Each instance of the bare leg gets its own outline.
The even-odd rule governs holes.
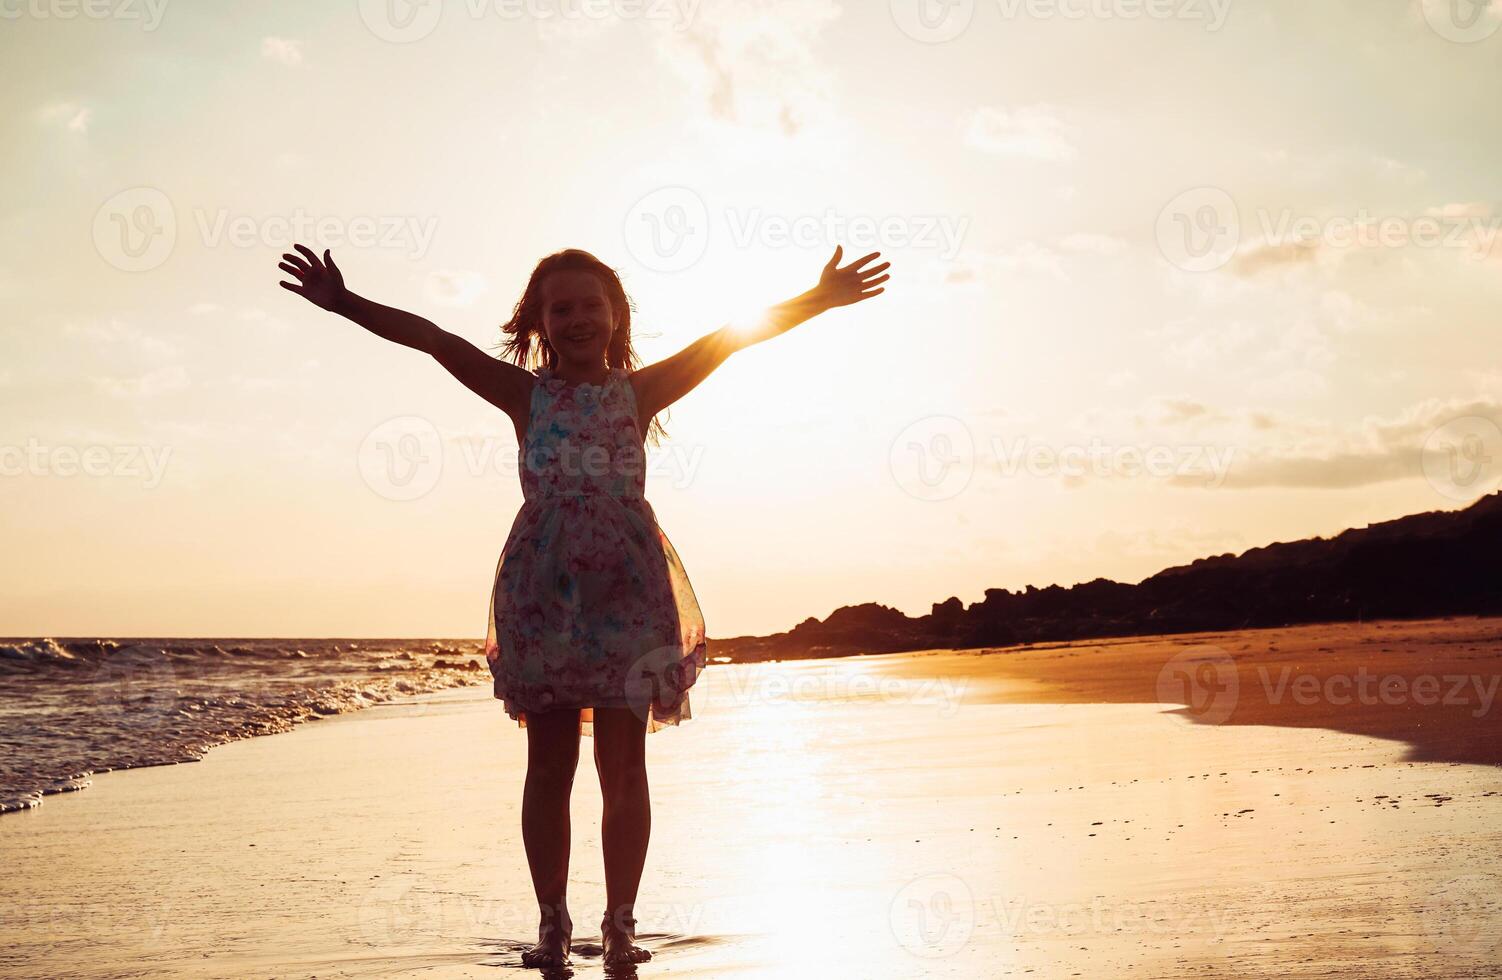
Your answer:
[[[650,953],[635,944],[634,908],[647,850],[651,825],[649,791],[645,763],[646,720],[630,708],[594,709],[595,758],[603,797],[602,839],[607,893],[607,912],[602,927],[604,960],[607,964],[640,962],[650,959]]]
[[[571,709],[527,714],[528,762],[522,809],[522,828],[525,848],[540,912],[539,943],[523,954],[523,965],[530,967],[563,966],[569,962],[572,925],[566,904],[570,841],[569,801],[579,754],[579,710]]]

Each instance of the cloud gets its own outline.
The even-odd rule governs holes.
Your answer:
[[[1069,280],[1061,255],[1050,247],[1032,242],[1024,242],[1005,250],[997,251],[970,250],[948,265],[944,280],[949,285],[979,284],[999,278],[1018,274],[1047,276],[1063,281]]]
[[[110,396],[124,398],[149,397],[187,387],[188,380],[185,368],[180,365],[168,365],[135,377],[97,377],[92,380],[99,390]]]
[[[1307,265],[1318,257],[1321,246],[1319,242],[1292,241],[1283,243],[1271,242],[1258,242],[1237,254],[1230,264],[1229,269],[1233,274],[1244,277],[1252,277],[1269,270]]]
[[[1059,244],[1062,249],[1070,252],[1108,256],[1118,255],[1126,249],[1128,243],[1118,238],[1103,234],[1086,232],[1070,234],[1061,239]]]
[[[786,136],[796,136],[808,122],[829,112],[834,75],[817,52],[823,30],[842,14],[834,0],[727,0],[721,3],[699,5],[688,25],[664,25],[658,36],[657,55],[687,83],[690,91],[714,120],[742,126],[775,130]]]
[[[1023,241],[998,250],[970,250],[945,267],[943,282],[949,285],[964,285],[1018,274],[1050,277],[1062,281],[1071,279],[1067,265],[1083,256],[1115,256],[1127,248],[1126,242],[1108,235],[1090,232],[1078,232],[1066,235],[1053,242]]]
[[[1244,448],[1233,462],[1222,486],[1237,489],[1287,488],[1308,489],[1351,489],[1395,480],[1423,478],[1425,445],[1438,430],[1457,419],[1488,420],[1502,427],[1502,399],[1488,395],[1469,399],[1441,401],[1435,398],[1411,407],[1392,419],[1370,418],[1354,431],[1334,432],[1326,428],[1322,435],[1310,438],[1307,433],[1320,427],[1315,423],[1304,425],[1281,421],[1263,413],[1251,413],[1248,417],[1255,427],[1276,438],[1281,432],[1280,444]],[[1184,486],[1200,485],[1196,476],[1176,477],[1172,482]]]
[[[46,105],[38,111],[38,118],[45,124],[61,126],[71,132],[86,134],[92,117],[92,109],[72,102],[59,102]]]
[[[438,305],[450,307],[468,307],[489,289],[485,275],[472,270],[458,270],[442,269],[430,273],[425,282],[425,290],[430,300]]]
[[[288,66],[297,66],[303,62],[302,42],[294,40],[272,36],[264,37],[261,43],[261,52],[264,57]]]
[[[148,333],[123,320],[111,318],[107,320],[81,323],[68,321],[63,324],[63,333],[66,337],[95,344],[127,349],[146,358],[156,360],[177,355],[179,351],[176,345],[157,336]]]
[[[967,114],[962,121],[965,144],[981,151],[1001,156],[1018,157],[1050,162],[1069,163],[1079,156],[1075,141],[1075,128],[1065,122],[1052,107],[1040,105],[1009,110],[993,107],[979,107]]]

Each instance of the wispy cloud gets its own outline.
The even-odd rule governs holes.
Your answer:
[[[264,37],[261,44],[261,52],[264,57],[288,66],[296,66],[301,64],[304,58],[301,41],[272,36]]]
[[[452,307],[467,307],[488,290],[488,283],[485,276],[477,271],[444,269],[431,272],[425,282],[426,293],[431,301],[438,305]]]
[[[75,133],[86,134],[92,118],[92,109],[74,102],[65,102],[52,103],[41,108],[38,112],[38,117],[44,124],[58,126]]]
[[[688,85],[709,115],[718,121],[778,131],[787,136],[797,135],[808,122],[828,111],[834,75],[817,53],[823,30],[841,15],[841,8],[832,0],[728,0],[722,3],[700,5],[687,28],[665,27],[659,35],[658,54]]]
[[[1239,453],[1223,485],[1235,489],[1286,488],[1315,489],[1351,489],[1401,479],[1423,479],[1424,471],[1423,457],[1427,441],[1446,424],[1458,419],[1488,420],[1502,425],[1502,400],[1487,395],[1470,399],[1452,400],[1432,399],[1411,407],[1393,418],[1370,418],[1354,430],[1342,431],[1312,423],[1298,423],[1255,412],[1250,417],[1269,440]],[[1311,437],[1310,430],[1321,429],[1321,434]],[[1193,477],[1176,481],[1191,485]]]
[[[1002,156],[1026,158],[1049,162],[1069,163],[1078,158],[1079,154],[1076,144],[1076,128],[1064,120],[1058,110],[1046,105],[1009,109],[983,106],[973,110],[963,117],[961,124],[966,145],[984,152]]]
[[[179,390],[187,387],[188,381],[186,369],[181,365],[174,364],[165,366],[136,376],[126,377],[95,377],[93,381],[98,390],[113,397],[122,398],[152,397],[169,391]]]

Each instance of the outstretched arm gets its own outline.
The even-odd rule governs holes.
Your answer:
[[[533,379],[530,372],[490,356],[463,338],[444,330],[425,318],[374,302],[349,291],[328,249],[321,259],[309,249],[297,243],[301,256],[285,253],[279,267],[296,279],[295,283],[283,281],[280,285],[326,310],[342,315],[382,338],[427,353],[467,387],[515,419],[525,417]]]
[[[838,266],[843,247],[837,247],[815,287],[796,297],[771,308],[750,327],[726,326],[699,339],[675,355],[640,369],[632,375],[641,423],[647,426],[653,417],[693,389],[735,352],[779,335],[827,310],[860,302],[885,292],[880,285],[891,277],[882,273],[890,267],[890,261],[868,269],[862,267],[881,256],[876,251],[842,268]]]

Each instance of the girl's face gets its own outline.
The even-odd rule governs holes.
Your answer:
[[[549,274],[541,284],[543,329],[549,343],[560,359],[580,367],[591,368],[605,362],[608,345],[615,326],[614,314],[603,284],[594,274],[581,270],[564,270]]]

